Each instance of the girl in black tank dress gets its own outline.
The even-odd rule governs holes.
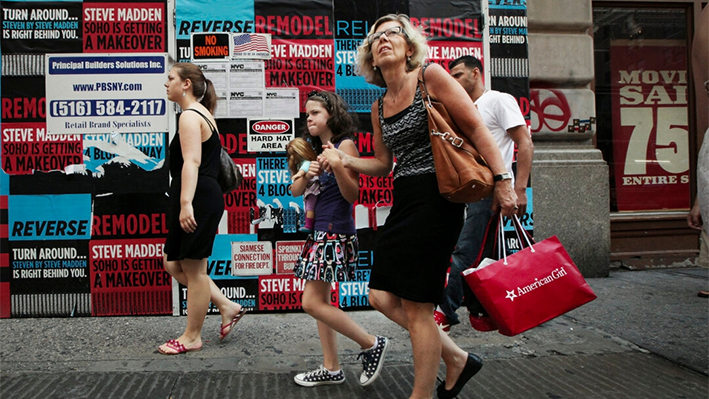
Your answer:
[[[171,355],[200,350],[202,346],[201,331],[210,301],[218,308],[222,316],[222,322],[219,334],[221,339],[225,338],[244,314],[245,309],[226,298],[207,274],[207,259],[211,254],[216,232],[224,210],[223,195],[216,179],[219,169],[220,141],[212,114],[216,105],[216,95],[211,81],[207,80],[196,65],[188,63],[178,63],[170,70],[166,84],[168,99],[179,104],[184,111],[180,117],[178,131],[170,144],[169,168],[172,179],[169,191],[168,233],[164,248],[164,266],[167,272],[179,282],[187,287],[187,327],[180,337],[169,340],[158,348],[160,353]]]

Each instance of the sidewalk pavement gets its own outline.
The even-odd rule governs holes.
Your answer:
[[[218,340],[220,317],[208,316],[203,331],[204,350],[177,356],[158,355],[156,348],[166,340],[180,335],[186,322],[184,317],[127,317],[0,319],[0,399],[56,398],[174,398],[408,398],[414,380],[409,334],[375,311],[356,311],[349,314],[373,334],[389,336],[392,344],[381,377],[365,389],[356,383],[362,366],[356,359],[358,346],[344,337],[339,338],[340,360],[346,374],[346,384],[305,389],[293,383],[294,374],[317,367],[322,358],[314,320],[303,313],[273,314],[248,313],[224,343]],[[466,386],[458,398],[559,398],[709,398],[709,299],[696,297],[697,291],[709,289],[709,269],[684,268],[637,271],[613,270],[608,278],[588,279],[599,299],[541,326],[514,337],[505,337],[495,332],[479,333],[465,323],[452,328],[451,336],[462,348],[482,356],[485,366]],[[465,321],[468,313],[460,310]],[[444,366],[438,376],[444,377]]]

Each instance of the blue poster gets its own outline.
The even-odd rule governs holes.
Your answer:
[[[9,241],[22,241],[64,240],[91,239],[91,221],[92,207],[90,194],[68,194],[66,195],[9,195],[8,200]]]

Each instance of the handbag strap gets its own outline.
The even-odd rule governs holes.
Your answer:
[[[495,251],[497,247],[498,260],[500,259],[499,252],[499,236],[498,232],[499,224],[499,219],[496,212],[489,220],[487,224],[484,236],[483,235],[481,246],[476,259],[472,267],[477,267],[484,257],[494,257]]]
[[[460,135],[456,134],[453,132],[441,132],[432,115],[434,108],[434,101],[442,106],[442,104],[434,99],[432,99],[427,90],[425,83],[425,69],[432,63],[427,63],[420,69],[418,81],[421,93],[422,101],[428,115],[428,120],[432,128],[429,133],[432,139],[436,136],[457,148],[467,151],[477,157],[481,163],[487,164],[482,156],[473,145],[469,137],[461,130]],[[455,123],[449,115],[450,119],[450,122]]]
[[[530,248],[532,253],[536,252],[533,246],[535,242],[533,238],[529,234],[522,226],[518,217],[516,214],[511,217],[512,224],[520,246],[520,249],[524,249],[526,244],[526,248]],[[503,259],[503,263],[507,266],[507,252],[506,243],[504,235],[504,220],[500,212],[496,216],[498,220],[497,235],[497,240],[499,240],[498,251],[498,259]],[[524,237],[524,240],[521,238]]]
[[[420,71],[419,78],[419,86],[421,87],[422,93],[422,99],[424,99],[424,105],[428,105],[427,109],[432,106],[429,93],[428,94],[427,88],[425,84],[425,73],[424,75],[426,68],[432,63],[427,63],[422,66],[422,67]],[[425,103],[427,102],[428,104]]]
[[[523,227],[520,220],[516,214],[514,214],[512,220],[515,231],[520,242],[521,247],[525,241],[528,247],[532,248],[532,252],[534,252],[533,244],[535,244],[535,241]],[[525,237],[523,242],[520,236]]]

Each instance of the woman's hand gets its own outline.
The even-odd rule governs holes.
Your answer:
[[[323,152],[318,157],[318,161],[323,169],[329,172],[332,172],[332,166],[339,167],[339,165],[346,166],[345,160],[348,155],[342,151],[338,149],[329,141],[323,145]]]
[[[511,216],[516,213],[518,209],[517,204],[517,195],[512,187],[511,180],[507,179],[495,183],[494,189],[492,210],[494,212],[500,209],[502,216]]]
[[[359,160],[359,155],[354,143],[352,140],[343,140],[337,149],[330,141],[323,145],[323,151],[318,157],[318,161],[323,169],[334,174],[340,191],[344,199],[353,204],[359,198],[359,173],[355,170],[346,167],[348,160]]]
[[[196,221],[194,217],[194,212],[192,204],[185,204],[181,206],[181,212],[180,210],[179,220],[181,228],[187,233],[193,233],[196,229],[197,225]]]

